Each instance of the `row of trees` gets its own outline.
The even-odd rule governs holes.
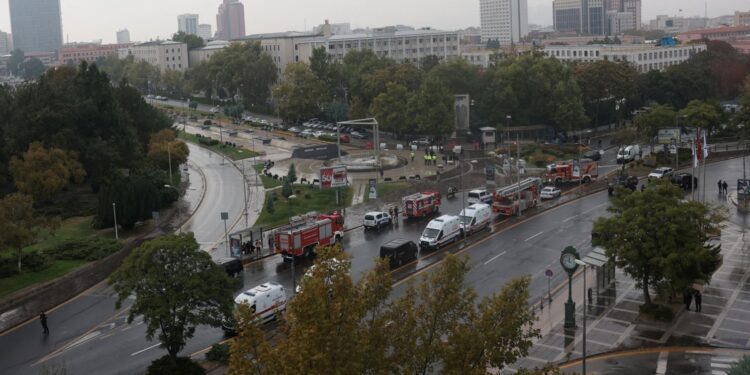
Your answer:
[[[136,221],[151,218],[151,213],[176,200],[176,191],[164,186],[172,182],[166,177],[170,159],[175,168],[187,160],[188,148],[176,139],[168,118],[143,100],[140,93],[125,80],[115,87],[110,84],[109,78],[94,65],[83,63],[79,68],[63,67],[44,73],[38,80],[15,87],[0,86],[0,191],[7,195],[0,202],[0,221],[17,224],[4,226],[0,241],[0,251],[14,251],[18,256],[20,269],[21,249],[39,240],[36,234],[40,225],[54,220],[40,218],[36,211],[55,206],[55,198],[69,190],[68,196],[86,193],[72,185],[87,184],[92,192],[99,194],[99,214],[95,223],[102,227],[112,225],[112,203],[116,203],[119,209],[117,222],[130,229]]]
[[[339,247],[319,249],[317,262],[300,282],[301,291],[288,303],[286,312],[278,317],[283,323],[271,341],[257,324],[253,312],[245,305],[235,312],[239,336],[232,342],[229,374],[328,374],[407,373],[486,374],[490,368],[500,369],[526,355],[538,333],[532,326],[536,317],[527,306],[529,278],[513,279],[492,296],[480,299],[471,288],[465,288],[464,279],[471,266],[466,258],[448,256],[437,269],[419,283],[410,285],[400,297],[391,297],[393,282],[386,262],[379,261],[374,269],[356,283],[351,279],[349,258]],[[169,354],[167,358],[155,361],[148,373],[185,373],[186,362],[177,356],[199,324],[218,326],[232,311],[233,280],[202,251],[191,234],[167,236],[147,242],[133,252],[112,276],[110,282],[118,295],[118,305],[134,294],[135,300],[129,311],[129,321],[142,314],[149,339],[157,337]]]

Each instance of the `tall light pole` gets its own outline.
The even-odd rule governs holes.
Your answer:
[[[580,260],[576,260],[576,263],[583,266],[583,292],[584,304],[583,308],[584,312],[583,317],[583,352],[582,371],[583,375],[586,375],[587,372],[586,367],[587,351],[586,347],[587,343],[586,337],[587,333],[587,315],[588,303],[591,303],[591,301],[586,301],[587,295],[586,293],[587,289],[586,282],[587,284],[587,278],[586,271],[588,267],[586,263]]]
[[[245,159],[242,159],[242,171],[243,187],[244,205],[245,227],[247,228],[249,224],[248,223],[248,201],[247,184],[245,166]]]
[[[113,210],[114,227],[115,235],[115,239],[118,240],[119,240],[118,231],[117,216],[116,211],[116,203],[113,202],[112,204]]]
[[[169,170],[170,184],[174,184],[172,172],[171,156],[170,143],[171,142],[167,141],[168,160]]]

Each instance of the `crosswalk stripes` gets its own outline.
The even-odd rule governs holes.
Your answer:
[[[711,375],[726,375],[728,370],[730,369],[733,364],[739,361],[739,358],[718,356],[711,356]]]

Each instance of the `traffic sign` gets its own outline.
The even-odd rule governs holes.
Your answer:
[[[554,274],[552,270],[548,269],[545,271],[545,275],[548,277],[552,277]]]

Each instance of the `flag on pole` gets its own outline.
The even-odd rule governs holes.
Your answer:
[[[703,135],[703,157],[705,160],[708,156],[708,146],[707,142],[706,133],[705,131],[702,131]]]
[[[698,168],[698,153],[695,149],[695,144],[696,144],[698,140],[696,139],[695,139],[691,142],[690,143],[690,147],[692,148],[693,152],[693,168]]]
[[[704,155],[703,146],[703,142],[701,138],[701,129],[698,129],[696,136],[696,138],[694,141],[695,147],[695,151],[696,163],[703,160]]]

